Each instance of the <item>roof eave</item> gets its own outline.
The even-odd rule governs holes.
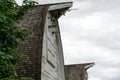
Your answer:
[[[74,2],[61,2],[63,3],[59,3],[49,4],[50,6],[48,10],[50,11],[55,10],[61,9],[68,8],[72,7],[72,3]]]
[[[83,68],[87,69],[94,66],[96,64],[94,63],[90,63]]]

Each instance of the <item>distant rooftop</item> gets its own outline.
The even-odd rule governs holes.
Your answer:
[[[66,80],[88,80],[88,76],[87,69],[88,69],[94,65],[96,63],[83,63],[81,64],[75,64],[65,65],[65,74]]]

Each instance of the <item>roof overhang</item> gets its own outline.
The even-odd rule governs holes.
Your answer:
[[[61,2],[63,3],[50,4],[48,11],[52,14],[52,16],[58,19],[60,16],[65,15],[66,11],[71,7],[72,7],[72,2]]]
[[[64,15],[67,10],[71,7],[72,7],[73,2],[59,2],[61,3],[57,3],[43,4],[38,5],[41,6],[49,6],[48,11],[49,12],[53,15],[52,16],[58,19],[60,16]]]
[[[89,68],[94,66],[96,64],[94,63],[83,63],[79,64],[74,64],[64,65],[67,66],[79,66],[85,69],[85,70],[89,69]]]
[[[61,9],[68,8],[72,7],[72,3],[74,2],[61,2],[63,3],[59,3],[49,4],[50,6],[49,10],[48,8],[49,11]]]
[[[48,10],[55,18],[59,18],[60,16],[65,15],[66,11],[71,7],[72,7],[72,2],[64,2],[62,3],[50,4],[50,6]]]
[[[58,3],[46,4],[43,5],[49,5],[48,11],[52,14],[52,16],[58,19],[60,16],[64,15],[69,8],[72,7],[72,3],[74,2],[60,2],[62,3]]]
[[[87,64],[86,64],[84,68],[87,69],[91,67],[94,67],[92,66],[96,64],[94,63],[89,63]]]

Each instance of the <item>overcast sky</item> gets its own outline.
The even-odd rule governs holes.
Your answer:
[[[74,0],[74,4],[72,8],[78,9],[79,10],[74,10],[70,12],[67,12],[66,15],[59,19],[62,37],[63,47],[64,50],[65,64],[82,63],[95,62],[95,66],[92,68],[88,70],[89,74],[89,80],[120,80],[120,60],[119,62],[120,54],[120,0]]]
[[[66,13],[66,15],[61,17],[59,20],[60,24],[62,38],[63,48],[64,52],[65,64],[87,63],[91,62],[95,62],[95,66],[91,68],[88,70],[89,74],[89,80],[120,80],[120,60],[119,62],[120,54],[120,0],[73,0],[74,3],[72,8],[78,10],[74,10]],[[73,1],[71,0],[38,0],[41,4],[48,3],[62,1]],[[18,0],[19,3],[20,0]]]

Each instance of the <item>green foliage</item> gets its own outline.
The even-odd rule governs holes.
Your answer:
[[[18,55],[17,50],[17,42],[20,41],[24,41],[27,35],[27,30],[16,26],[13,24],[17,22],[20,20],[22,20],[22,17],[27,11],[29,9],[35,5],[37,4],[37,2],[30,0],[23,0],[23,2],[22,6],[20,6],[14,1],[16,0],[0,0],[0,80],[30,80],[28,79],[23,78],[19,79],[10,79],[11,75],[13,77],[17,77],[16,72],[16,68],[17,62],[21,57],[21,55]]]

